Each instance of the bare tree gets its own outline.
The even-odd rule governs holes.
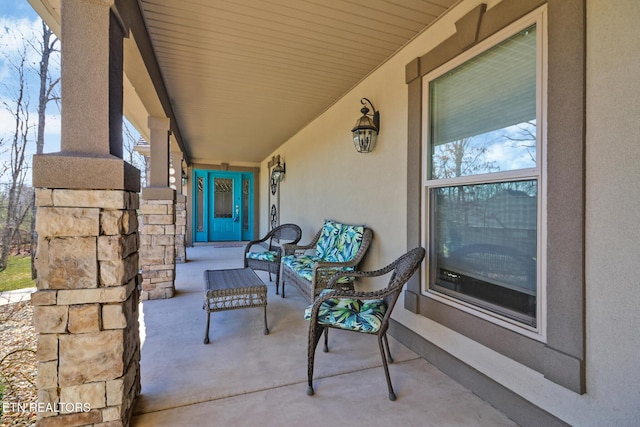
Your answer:
[[[6,153],[7,149],[3,146],[5,146],[6,138],[2,137],[0,137],[0,156],[1,156]],[[0,182],[2,182],[2,177],[6,174],[7,170],[3,165],[0,165]],[[3,194],[0,193],[0,206],[3,206]]]
[[[487,152],[487,147],[477,147],[470,144],[470,138],[463,138],[435,148],[433,159],[433,172],[434,176],[440,179],[457,177],[480,173],[494,172],[500,169],[495,164],[495,162],[486,161],[485,156]]]
[[[2,104],[14,119],[15,125],[10,143],[9,151],[10,157],[7,162],[6,169],[9,175],[9,181],[6,198],[6,213],[4,227],[0,235],[0,271],[6,269],[9,254],[12,242],[18,229],[23,222],[31,206],[26,207],[20,203],[29,165],[27,161],[26,152],[29,135],[29,99],[25,74],[26,70],[27,56],[26,49],[23,49],[16,62],[9,60],[10,66],[15,74],[16,83],[13,99],[3,101]]]
[[[525,125],[520,125],[519,128],[522,133],[522,136],[516,137],[509,135],[503,135],[504,138],[508,140],[513,142],[517,147],[522,148],[526,148],[530,159],[535,163],[536,161],[536,125],[535,121],[527,121]]]
[[[141,171],[141,181],[144,182],[145,176],[145,165],[146,161],[144,156],[135,150],[135,147],[141,137],[132,127],[130,123],[123,118],[123,154],[124,160],[137,168]]]
[[[42,30],[42,38],[39,45],[32,45],[41,57],[39,64],[38,75],[40,80],[38,110],[38,124],[36,142],[36,154],[42,154],[44,150],[44,135],[46,120],[46,111],[48,103],[52,101],[59,102],[60,98],[56,92],[60,80],[60,76],[51,76],[49,68],[50,61],[52,54],[60,51],[57,47],[59,41],[52,31],[43,20],[41,20]]]
[[[40,84],[39,89],[38,112],[38,123],[36,139],[36,154],[43,154],[44,150],[44,139],[46,119],[46,111],[48,103],[52,101],[59,102],[61,98],[57,95],[56,90],[60,81],[60,76],[52,77],[50,73],[49,66],[51,57],[55,52],[59,52],[57,45],[59,40],[54,36],[52,31],[43,20],[41,20],[42,30],[42,38],[38,45],[31,44],[34,49],[39,53],[41,59],[39,63],[38,75]],[[35,229],[36,212],[35,197],[35,191],[32,207],[31,230],[31,265],[32,277],[34,280],[37,276],[35,264],[35,257],[37,246],[37,233]]]

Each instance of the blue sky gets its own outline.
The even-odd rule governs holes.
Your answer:
[[[27,0],[0,0],[0,2],[2,5],[2,11],[1,13],[3,16],[15,18],[27,18],[31,20],[37,19],[37,15]]]
[[[7,141],[11,139],[14,133],[15,121],[4,104],[13,105],[17,86],[15,72],[9,63],[19,57],[25,46],[24,39],[30,39],[37,43],[41,36],[41,20],[26,0],[0,0],[1,7],[0,12],[0,137]],[[35,154],[35,146],[39,81],[36,70],[40,59],[38,54],[30,47],[26,48],[29,66],[27,72],[27,85],[30,121],[30,144],[28,150],[29,155]],[[60,150],[60,112],[58,107],[53,101],[47,105],[47,113],[45,133],[45,152],[56,152]],[[59,56],[51,59],[50,68],[55,75],[59,75]],[[8,141],[0,146],[0,163],[7,160]]]
[[[4,105],[5,101],[10,104],[15,97],[15,74],[7,62],[18,56],[24,46],[23,39],[30,38],[37,42],[41,39],[42,28],[40,19],[27,0],[0,0],[0,137],[9,140],[14,136],[15,121]],[[33,128],[30,132],[30,144],[28,148],[28,156],[35,154],[35,146],[37,119],[37,108],[39,85],[39,80],[33,67],[37,67],[40,60],[39,55],[29,48],[28,59],[32,67],[29,71],[28,87],[29,95],[30,124]],[[60,125],[61,119],[59,107],[55,102],[48,102],[47,110],[44,153],[60,152]],[[0,184],[7,179],[1,175],[3,165],[8,159],[8,143],[0,144]],[[50,59],[50,72],[55,76],[59,76],[60,60],[59,55]],[[139,137],[138,132],[127,121],[126,124],[131,131],[133,140],[130,140],[123,135],[125,146],[133,145]],[[133,160],[135,167],[141,167],[141,160],[137,158]],[[29,173],[27,182],[30,183],[31,173]],[[61,94],[59,85],[56,93]],[[128,157],[124,160],[131,161]]]

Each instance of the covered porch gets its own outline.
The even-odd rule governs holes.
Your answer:
[[[346,422],[356,422],[363,425],[446,426],[515,426],[513,421],[394,339],[389,338],[394,361],[390,367],[392,380],[398,396],[395,402],[388,401],[385,379],[375,337],[334,330],[330,334],[330,353],[324,353],[318,347],[315,373],[316,395],[306,396],[307,348],[308,323],[302,316],[306,303],[302,295],[289,285],[285,299],[275,294],[275,284],[266,272],[256,272],[268,287],[268,318],[270,334],[264,336],[261,309],[257,308],[212,313],[211,343],[203,345],[205,318],[202,308],[203,290],[202,277],[204,269],[242,268],[243,246],[219,247],[215,244],[187,248],[188,262],[177,266],[175,298],[143,302],[142,323],[141,380],[142,388],[132,421],[133,426],[216,425],[238,426],[243,425],[301,425],[316,426]]]
[[[305,0],[188,0],[28,0],[62,40],[62,108],[60,152],[35,156],[33,166],[38,228],[38,290],[32,299],[38,339],[38,398],[41,403],[90,402],[90,412],[51,411],[40,414],[39,425],[158,425],[283,423],[327,424],[329,417],[380,424],[395,421],[404,425],[502,425],[513,420],[521,425],[638,425],[640,295],[633,271],[640,254],[637,213],[640,209],[637,83],[640,7],[632,0],[613,7],[596,0]],[[394,309],[390,334],[399,361],[390,368],[399,400],[388,402],[375,343],[333,332],[333,351],[318,356],[316,396],[305,395],[307,326],[301,315],[305,303],[292,289],[282,301],[269,285],[269,336],[262,335],[262,314],[253,309],[214,314],[210,345],[203,345],[202,270],[241,265],[241,249],[199,246],[198,231],[206,244],[219,239],[208,234],[216,220],[247,225],[257,239],[278,224],[297,223],[307,243],[328,218],[373,229],[374,240],[360,269],[376,270],[418,245],[434,255],[439,181],[444,188],[527,183],[538,202],[514,204],[535,216],[535,229],[516,228],[496,219],[494,235],[508,229],[516,240],[525,235],[536,245],[535,323],[445,289],[433,280],[436,273],[429,259],[408,284]],[[526,110],[536,119],[535,166],[495,170],[490,157],[470,180],[425,179],[438,161],[433,155],[431,83],[499,46],[507,55],[498,65],[517,63],[522,52],[502,43],[536,33],[530,49],[532,91]],[[147,187],[141,188],[140,173],[125,160],[121,134],[124,115],[150,144],[151,166]],[[377,146],[368,154],[353,147],[352,130],[366,98],[380,115]],[[249,174],[248,199],[254,208],[245,221],[242,195],[216,214],[216,179],[230,180],[229,174]],[[472,89],[486,89],[484,75],[500,77],[486,68],[480,70],[472,88],[452,97],[454,109],[465,106]],[[481,136],[486,129],[467,130],[465,117],[449,121],[464,131],[451,139]],[[139,299],[144,299],[144,342],[139,341]],[[280,163],[286,171],[283,179],[272,178]],[[364,285],[373,290],[385,284],[373,279]],[[480,222],[465,222],[473,232]]]

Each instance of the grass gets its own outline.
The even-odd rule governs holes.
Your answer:
[[[29,255],[24,256],[9,256],[7,268],[3,271],[0,271],[0,291],[7,291],[33,287],[35,287],[35,281],[31,279],[31,259]]]

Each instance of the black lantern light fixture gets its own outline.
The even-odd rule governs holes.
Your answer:
[[[279,154],[277,157],[273,157],[268,166],[274,166],[271,173],[271,177],[273,182],[282,182],[283,179],[286,172],[286,164],[283,162],[281,165],[281,159]]]
[[[361,153],[368,153],[372,151],[376,144],[378,135],[380,128],[380,115],[378,111],[376,111],[370,100],[366,98],[362,98],[360,103],[364,106],[361,110],[362,116],[357,121],[352,131],[354,144],[357,151]],[[370,105],[373,112],[373,114],[369,114],[369,109],[365,103],[365,101]]]

